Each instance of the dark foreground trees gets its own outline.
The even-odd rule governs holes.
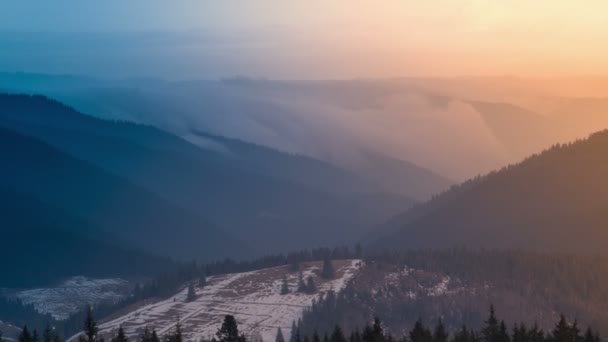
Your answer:
[[[239,335],[238,326],[235,318],[231,315],[226,315],[222,324],[222,325],[216,334],[217,340],[220,342],[246,342],[246,339],[244,335]]]
[[[570,323],[562,314],[551,332],[546,333],[536,325],[516,324],[510,330],[504,321],[498,319],[492,306],[488,317],[479,331],[463,326],[455,332],[449,333],[440,319],[432,326],[426,326],[422,320],[417,320],[411,330],[400,336],[394,336],[383,328],[380,320],[376,318],[371,325],[366,325],[361,332],[357,329],[348,332],[338,325],[328,331],[320,332],[316,330],[311,334],[301,334],[301,321],[291,327],[291,342],[448,342],[603,342],[597,331],[588,327],[583,334],[576,320]],[[247,342],[246,337],[240,333],[235,317],[231,315],[226,315],[212,342]],[[100,336],[98,326],[90,309],[84,322],[84,331],[79,337],[78,341],[95,342],[104,342],[104,337]],[[186,341],[182,335],[181,324],[178,320],[173,330],[168,332],[162,336],[162,342],[182,342]],[[37,332],[28,330],[28,326],[24,326],[18,338],[18,342],[41,342]],[[139,337],[138,342],[160,342],[159,337],[154,329],[147,327]],[[60,338],[51,327],[47,326],[42,336],[43,342],[59,342]],[[121,326],[114,336],[104,336],[113,342],[128,342],[129,338]],[[278,327],[275,342],[285,342],[282,329]],[[0,331],[0,342],[2,338]]]

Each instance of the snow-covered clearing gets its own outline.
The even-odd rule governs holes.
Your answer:
[[[185,339],[190,342],[213,336],[218,329],[225,315],[230,314],[235,316],[241,332],[250,337],[261,337],[265,342],[274,341],[277,329],[281,327],[285,336],[289,336],[292,322],[301,317],[305,308],[309,307],[313,301],[331,290],[337,292],[343,289],[349,281],[359,270],[362,265],[361,260],[342,260],[333,262],[336,276],[331,280],[324,280],[317,275],[322,263],[316,262],[300,264],[305,279],[309,276],[313,277],[318,289],[315,294],[296,293],[299,276],[298,272],[289,272],[287,266],[278,267],[243,273],[214,276],[209,278],[207,286],[203,288],[196,288],[197,299],[191,302],[186,301],[187,289],[184,289],[169,299],[142,307],[114,320],[100,324],[101,334],[114,333],[121,325],[128,336],[133,338],[139,335],[145,327],[155,328],[160,335],[172,330],[179,318]],[[287,278],[291,293],[284,295],[279,294],[283,277]]]
[[[37,311],[50,314],[55,318],[60,320],[68,318],[72,314],[80,310],[87,304],[97,304],[103,302],[116,302],[126,296],[129,292],[131,286],[126,280],[113,278],[111,279],[92,279],[80,276],[70,278],[56,286],[45,288],[38,288],[19,291],[12,295],[15,296],[25,303],[34,305]]]

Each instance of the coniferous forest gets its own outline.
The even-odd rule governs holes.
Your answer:
[[[599,342],[603,341],[599,334],[590,327],[583,328],[579,326],[576,320],[569,321],[562,314],[551,330],[545,331],[533,322],[522,322],[510,324],[498,318],[493,306],[490,306],[488,315],[479,329],[474,329],[463,325],[451,331],[447,329],[441,319],[433,323],[426,324],[421,319],[417,320],[409,330],[394,332],[387,329],[378,317],[364,326],[350,330],[346,330],[338,324],[329,329],[309,331],[303,327],[302,322],[295,324],[289,338],[289,342],[479,342]],[[121,326],[114,336],[108,337],[101,336],[91,308],[89,306],[82,327],[82,332],[76,339],[80,342],[125,342],[129,341]],[[233,315],[226,315],[222,324],[213,338],[207,342],[247,342],[245,335],[239,333],[238,323]],[[182,334],[181,325],[178,318],[173,329],[160,337],[154,327],[147,327],[136,341],[145,342],[180,342],[185,341]],[[18,342],[59,342],[61,338],[54,328],[48,324],[40,334],[36,329],[31,330],[25,324],[18,338]],[[275,342],[285,342],[285,337],[278,327]],[[0,331],[0,342],[3,335]]]

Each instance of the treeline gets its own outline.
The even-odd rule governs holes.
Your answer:
[[[452,332],[448,331],[440,319],[432,326],[426,326],[422,320],[418,319],[410,330],[402,333],[392,333],[385,328],[379,319],[375,318],[372,324],[367,324],[361,330],[357,329],[347,332],[340,325],[335,325],[331,330],[320,333],[316,330],[309,334],[303,333],[300,325],[294,325],[291,332],[289,342],[602,342],[600,335],[589,326],[583,333],[578,325],[577,321],[568,322],[563,314],[550,332],[546,332],[539,328],[536,324],[528,325],[524,323],[515,324],[509,329],[504,320],[498,320],[492,305],[489,315],[485,321],[483,327],[478,330],[472,329],[464,325]],[[247,342],[247,337],[239,332],[237,322],[234,316],[226,315],[222,324],[213,338],[208,342]],[[135,340],[141,342],[182,342],[186,341],[178,319],[173,330],[160,337],[154,328],[146,328],[142,334]],[[98,326],[91,309],[89,307],[83,326],[82,332],[78,337],[78,342],[105,342],[105,337],[100,334]],[[40,336],[36,330],[30,331],[28,327],[24,326],[18,338],[18,342],[58,342],[62,340],[53,328],[48,325]],[[128,338],[121,325],[117,332],[108,339],[112,342],[129,342]],[[282,330],[278,327],[275,342],[286,342]],[[0,330],[0,342],[4,341]]]
[[[417,320],[411,330],[404,333],[393,333],[387,331],[379,319],[375,318],[373,324],[367,325],[361,330],[355,329],[349,333],[345,332],[340,325],[335,325],[331,330],[323,332],[323,338],[316,329],[311,333],[304,333],[301,324],[293,327],[290,342],[422,342],[602,342],[600,335],[589,326],[583,333],[578,325],[577,321],[568,322],[562,314],[551,332],[545,332],[535,324],[529,325],[522,323],[516,324],[509,328],[503,319],[499,321],[495,314],[493,306],[491,306],[489,315],[481,329],[477,330],[470,328],[465,325],[451,333],[446,328],[442,321],[438,320],[434,326],[426,326],[421,319]],[[282,333],[279,328],[275,342],[284,342]]]
[[[603,256],[581,255],[536,252],[517,250],[491,250],[459,248],[445,250],[397,251],[376,253],[366,257],[367,262],[380,266],[384,264],[404,266],[411,268],[440,273],[471,283],[490,283],[496,289],[504,289],[517,290],[527,296],[533,296],[558,305],[562,301],[567,300],[608,305],[608,270],[608,258]]]

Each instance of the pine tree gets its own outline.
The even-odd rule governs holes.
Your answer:
[[[600,336],[593,332],[593,330],[589,327],[588,327],[585,333],[583,340],[585,342],[599,342],[601,341]]]
[[[93,311],[92,307],[88,304],[86,312],[86,316],[83,329],[86,336],[86,341],[90,342],[94,342],[97,341],[98,327],[93,315]]]
[[[197,297],[195,289],[193,283],[189,283],[187,293],[186,301],[189,302],[195,301]]]
[[[182,342],[183,338],[181,328],[181,324],[179,319],[179,317],[175,326],[175,330],[170,334],[165,335],[163,340],[165,341],[163,342]],[[153,335],[155,335],[155,331],[154,330]]]
[[[4,342],[3,333],[1,329],[0,332],[0,342]]]
[[[317,331],[315,330],[313,333],[312,342],[321,342],[320,336],[319,335]]]
[[[454,335],[452,342],[474,342],[475,340],[474,335],[473,337],[473,332],[467,329],[467,327],[463,325],[461,329],[456,333]]]
[[[409,334],[410,340],[412,342],[432,342],[433,338],[431,331],[424,326],[421,320],[422,319],[418,319]]]
[[[506,325],[504,321],[501,321],[499,329],[499,333],[497,337],[497,341],[500,342],[510,342],[510,338],[507,330]]]
[[[528,333],[526,327],[522,322],[521,324],[517,325],[514,326],[512,331],[512,339],[511,337],[512,342],[528,342]]]
[[[282,282],[280,293],[281,295],[285,295],[290,293],[289,286],[287,281],[287,277],[285,276],[284,275]]]
[[[499,323],[495,315],[495,310],[492,304],[490,307],[490,314],[488,318],[485,322],[485,326],[482,330],[482,335],[485,342],[501,342],[499,339],[500,328]]]
[[[335,326],[330,338],[330,342],[348,342],[340,326],[337,325]]]
[[[128,338],[127,338],[121,325],[119,328],[117,335],[111,339],[111,342],[128,342]]]
[[[383,342],[385,339],[384,333],[381,322],[378,317],[374,317],[374,322],[372,326],[367,325],[364,329],[361,338],[363,342]]]
[[[293,322],[292,320],[292,325],[290,335],[290,342],[295,342],[296,340],[296,332],[298,328],[297,328],[295,320]]]
[[[219,330],[217,331],[216,336],[219,342],[239,342],[241,337],[239,335],[238,326],[234,316],[230,315],[226,315],[222,324]]]
[[[309,276],[307,279],[306,288],[306,292],[310,294],[314,294],[316,291],[316,285],[312,276]]]
[[[61,340],[57,332],[48,323],[43,333],[43,342],[58,342]]]
[[[145,327],[144,331],[143,332],[140,336],[139,340],[141,341],[139,342],[151,342],[152,340],[152,334],[148,327]]]
[[[32,333],[32,342],[39,342],[39,337],[38,333],[36,329],[34,329]]]
[[[434,331],[433,336],[433,342],[448,342],[448,335],[446,331],[445,327],[441,319],[439,319]]]
[[[160,340],[155,329],[152,331],[152,335],[150,341],[151,342],[160,342]]]
[[[335,275],[334,272],[332,261],[329,255],[330,254],[327,254],[324,259],[323,264],[323,268],[321,274],[322,278],[327,279],[333,279]]]
[[[32,342],[32,336],[27,326],[28,325],[24,325],[21,332],[18,337],[18,342]]]
[[[535,323],[532,328],[528,330],[527,335],[528,342],[544,342],[546,341],[544,332],[539,328],[538,324]]]
[[[284,336],[282,331],[280,327],[277,329],[277,333],[275,338],[275,342],[285,342]]]
[[[355,258],[357,259],[361,259],[363,255],[363,249],[361,244],[359,243],[357,243],[355,247]]]
[[[560,315],[560,319],[556,325],[553,331],[552,341],[557,342],[578,342],[577,336],[579,331],[574,331],[570,325],[568,324],[564,315]]]

